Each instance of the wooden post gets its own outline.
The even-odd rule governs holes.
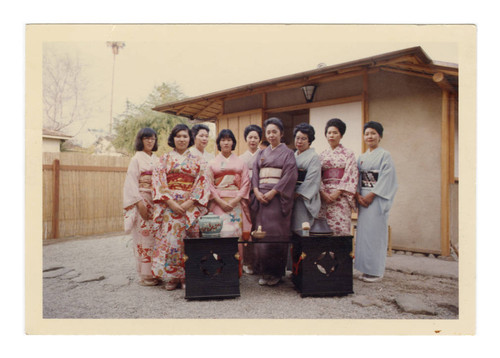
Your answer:
[[[441,130],[441,255],[446,256],[450,255],[449,221],[450,205],[449,183],[450,169],[450,132],[449,134],[450,128],[449,122],[450,118],[450,93],[444,89],[442,92],[442,123]]]
[[[59,185],[60,172],[60,162],[57,158],[53,162],[53,194],[52,217],[52,236],[54,239],[59,237],[59,190],[60,184]]]

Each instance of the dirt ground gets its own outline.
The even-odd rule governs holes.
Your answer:
[[[138,285],[135,269],[130,237],[125,235],[67,240],[43,245],[43,318],[215,318],[338,319],[458,319],[458,266],[456,261],[445,261],[437,258],[419,257],[395,254],[387,259],[387,268],[383,281],[376,283],[365,283],[356,278],[353,281],[353,294],[337,297],[301,297],[291,281],[290,272],[277,287],[258,286],[258,276],[244,274],[240,280],[240,297],[235,298],[197,301],[185,299],[183,290],[167,291],[159,287],[143,287]]]

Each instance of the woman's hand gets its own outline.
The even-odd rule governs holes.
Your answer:
[[[325,203],[330,204],[336,201],[338,197],[342,194],[342,191],[338,190],[334,190],[331,194],[326,193],[325,191],[321,191],[320,194],[320,195],[322,199]]]
[[[231,212],[234,208],[234,206],[224,200],[220,198],[217,198],[216,201],[220,208],[225,212]]]
[[[148,220],[150,219],[147,207],[143,201],[142,200],[136,203],[139,213],[143,220]]]
[[[185,215],[185,209],[175,201],[173,200],[169,200],[168,199],[167,204],[171,210],[175,213],[179,215]]]
[[[371,192],[364,196],[360,196],[362,195],[358,194],[357,197],[359,204],[363,206],[364,207],[368,207],[373,201],[376,195],[375,194]]]
[[[268,193],[263,194],[264,199],[268,202],[270,202],[275,196],[278,192],[274,189],[271,190],[267,192]]]
[[[187,200],[180,205],[181,207],[184,211],[185,212],[189,210],[194,204],[194,201],[191,199],[189,199]]]
[[[264,204],[268,204],[268,201],[260,191],[256,188],[254,188],[254,193],[256,197],[256,198],[260,203]]]

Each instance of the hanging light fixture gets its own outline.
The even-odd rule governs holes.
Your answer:
[[[301,88],[303,92],[307,103],[309,103],[313,101],[314,93],[315,95],[316,86],[314,85],[308,85],[301,87]]]

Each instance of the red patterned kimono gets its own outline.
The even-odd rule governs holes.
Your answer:
[[[136,258],[136,269],[141,280],[150,280],[153,278],[151,270],[151,255],[154,241],[151,230],[152,220],[143,220],[139,213],[135,204],[143,200],[150,214],[153,209],[153,204],[151,194],[151,181],[152,171],[158,162],[158,157],[153,153],[151,156],[140,150],[133,156],[129,165],[124,185],[123,198],[125,229],[126,233],[131,233],[134,244],[134,254]]]
[[[322,171],[322,180],[320,189],[330,194],[335,190],[342,190],[345,192],[339,196],[334,203],[328,204],[322,202],[319,217],[326,218],[329,225],[332,230],[334,235],[349,235],[351,232],[351,216],[353,208],[355,208],[354,196],[356,192],[358,181],[358,171],[356,159],[354,153],[340,144],[334,150],[328,149],[322,152],[320,156]]]
[[[153,172],[152,180],[154,208],[153,221],[154,247],[152,269],[154,276],[167,281],[174,278],[179,279],[185,278],[184,263],[183,259],[184,253],[184,239],[188,230],[197,224],[197,219],[207,213],[207,205],[210,193],[209,188],[209,182],[206,176],[206,162],[188,151],[181,155],[173,151],[162,156],[158,166]],[[180,204],[189,199],[193,200],[194,204],[185,215],[179,215],[173,212],[167,204],[167,200],[174,200]]]

